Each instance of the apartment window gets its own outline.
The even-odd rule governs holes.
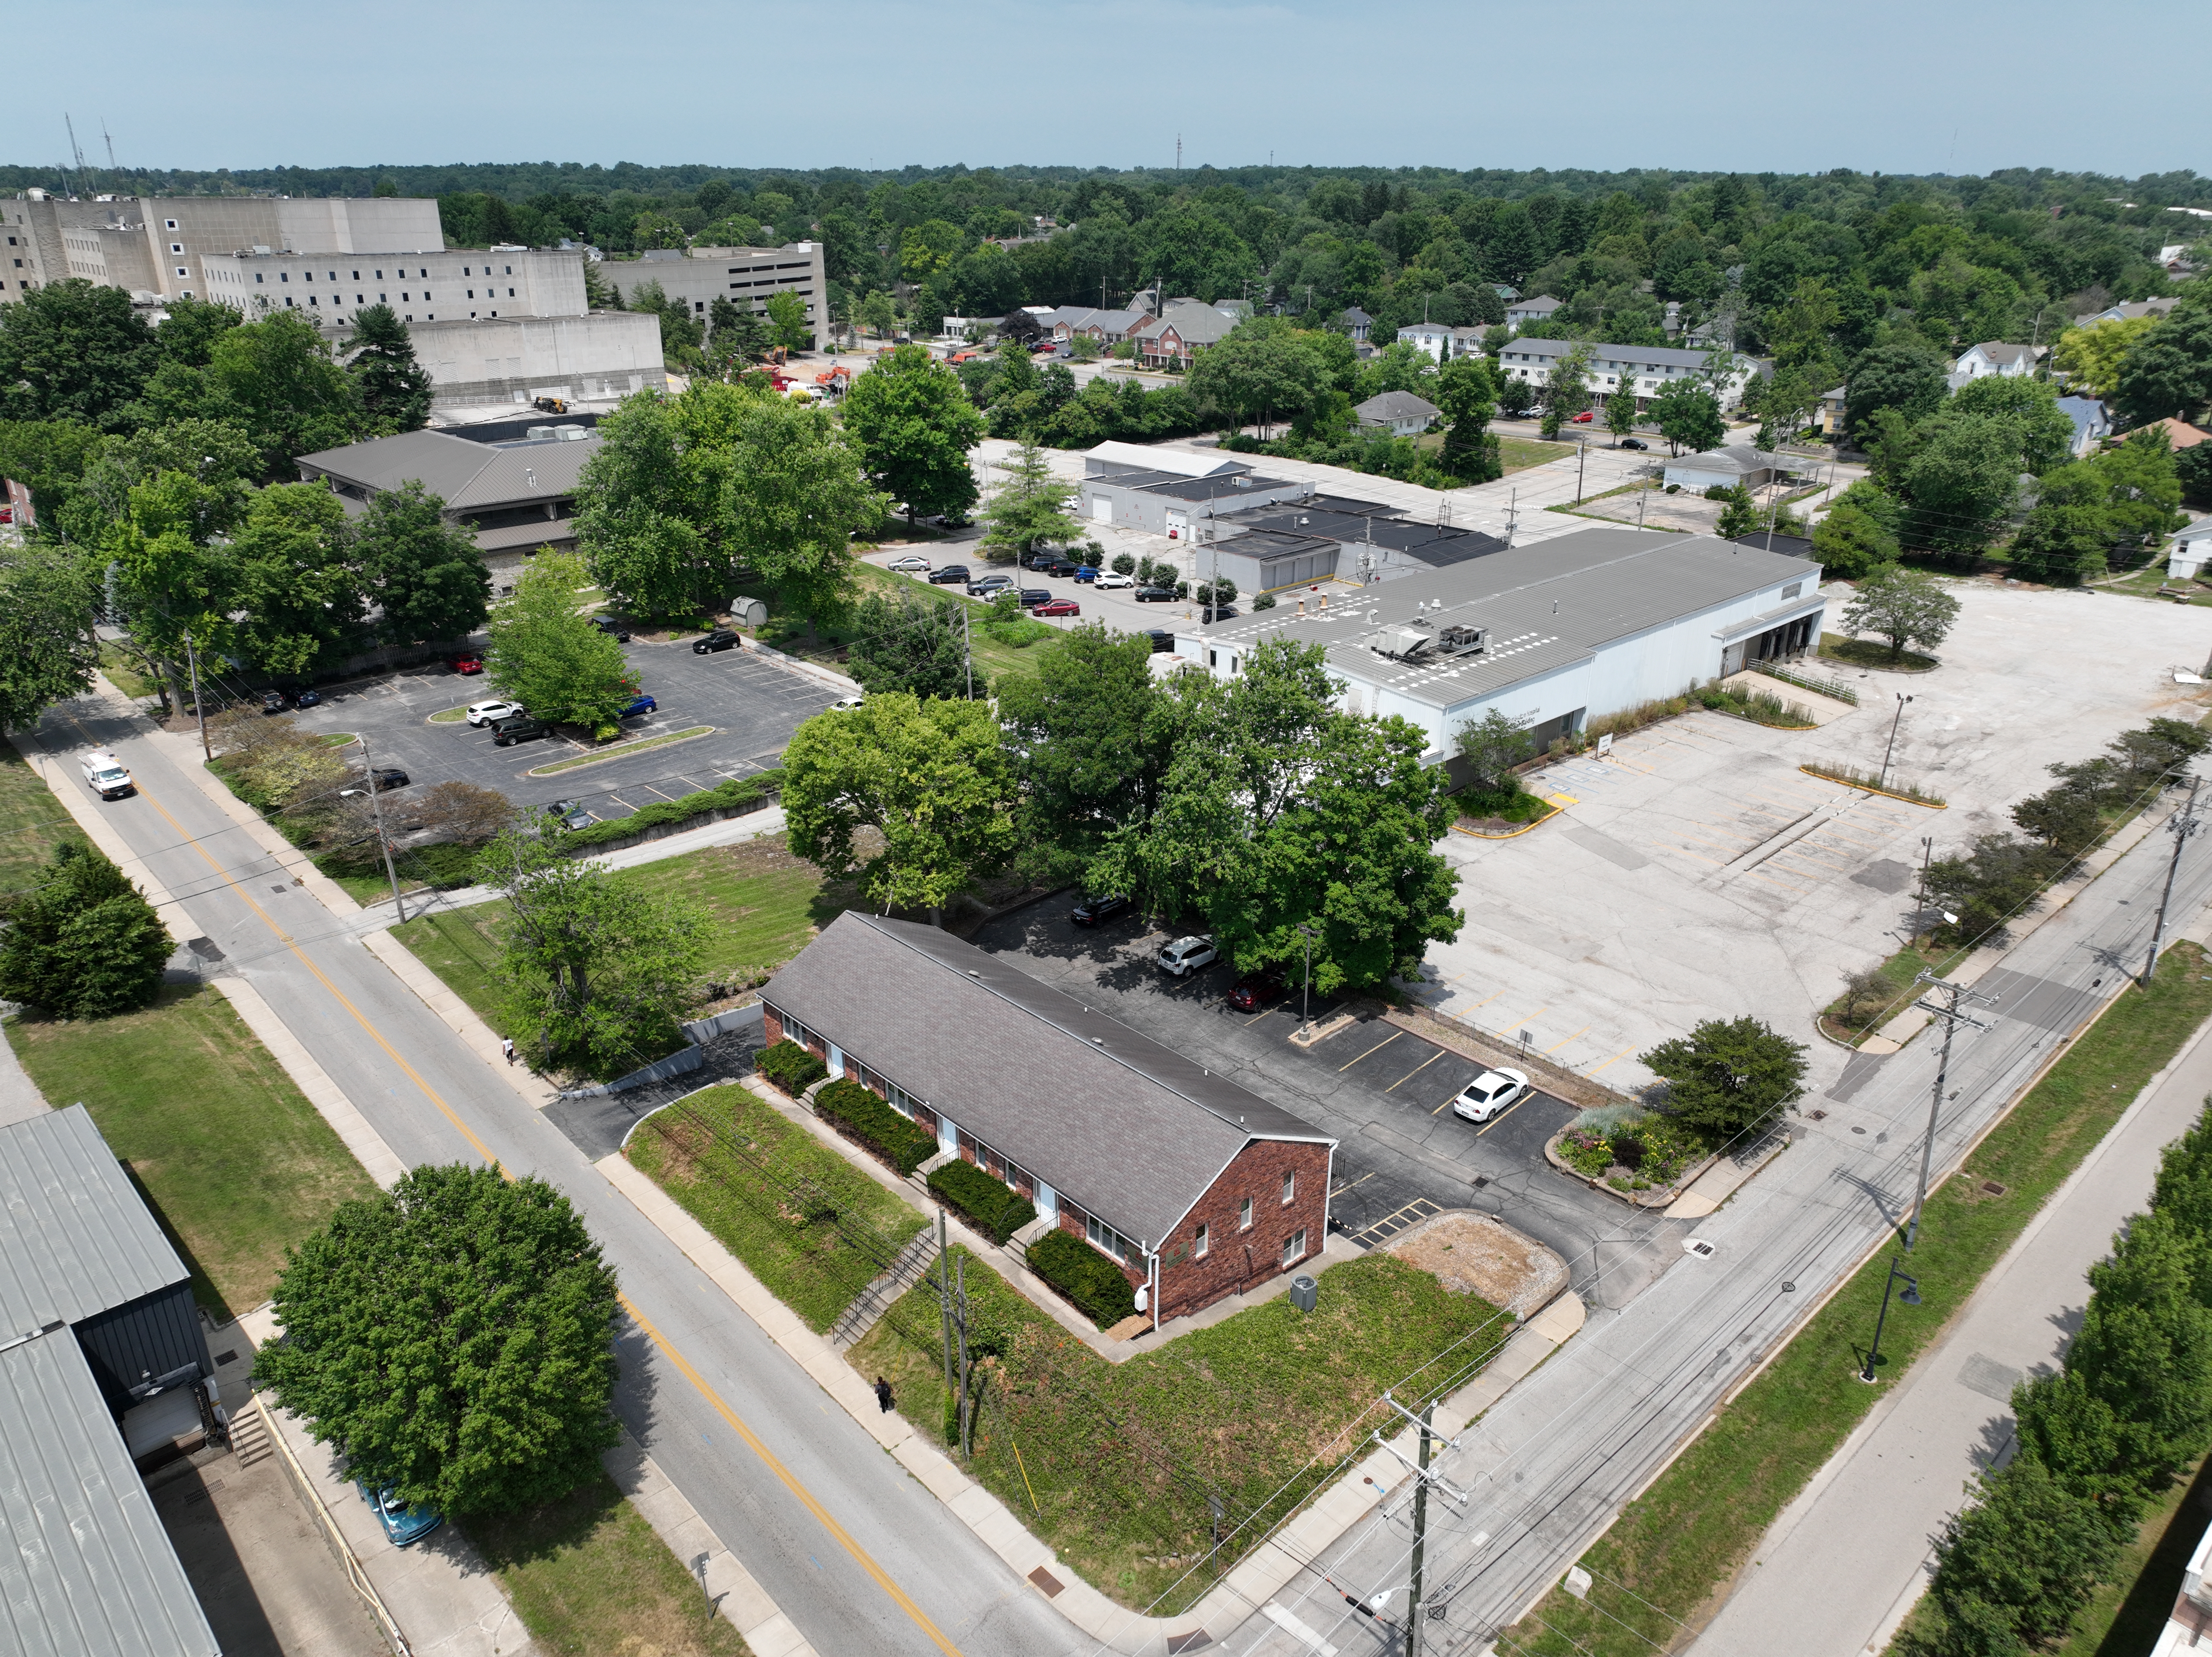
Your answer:
[[[308,295],[308,302],[310,306],[315,306],[319,303],[317,296],[313,295]]]
[[[1301,1229],[1286,1240],[1284,1245],[1281,1259],[1282,1267],[1288,1268],[1306,1254],[1306,1231]]]
[[[1295,1171],[1284,1175],[1282,1185],[1281,1203],[1286,1206],[1294,1201],[1296,1192],[1296,1177]]]
[[[507,290],[507,295],[510,297],[514,297],[515,290],[510,287]]]
[[[335,282],[337,279],[335,270],[326,271],[326,277],[329,282]]]
[[[426,301],[431,301],[434,296],[426,289],[425,296]]]
[[[471,268],[465,265],[463,272],[464,276],[465,277],[472,274]]]
[[[403,291],[403,302],[410,300],[410,295],[406,292]]]
[[[183,290],[182,297],[189,299],[193,297],[191,290]]]
[[[352,279],[357,282],[361,280],[360,272],[357,269],[352,271]]]
[[[180,277],[187,276],[189,273],[187,267],[175,267],[175,275]]]
[[[287,308],[295,308],[295,301],[288,295],[283,301]]]
[[[499,313],[495,309],[489,313],[489,317],[495,319]]]
[[[182,243],[172,243],[169,250],[174,254],[182,254],[185,251]]]
[[[365,297],[363,294],[357,292],[356,296],[356,306],[366,303]]]
[[[1125,1237],[1096,1217],[1086,1213],[1085,1218],[1086,1240],[1103,1252],[1119,1260],[1127,1261],[1138,1251]]]
[[[165,222],[167,228],[173,231],[179,228],[178,220],[169,219]]]
[[[264,273],[258,272],[255,272],[255,280],[258,284],[264,282],[265,279]]]
[[[1248,1197],[1241,1200],[1239,1210],[1239,1231],[1249,1229],[1254,1223],[1254,1205],[1252,1199]]]
[[[475,291],[472,288],[466,291],[466,297],[471,299],[476,297]]]
[[[313,281],[312,270],[303,271],[303,282],[311,285]]]
[[[280,283],[289,283],[289,272],[280,272]]]
[[[1210,1241],[1208,1226],[1201,1222],[1197,1227],[1194,1240],[1194,1258],[1204,1259],[1209,1252]]]
[[[374,272],[374,278],[380,281],[384,279],[382,270],[379,270]]]
[[[504,266],[504,274],[511,275],[513,271],[513,268],[511,264]]]

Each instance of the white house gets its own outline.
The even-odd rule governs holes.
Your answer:
[[[1356,406],[1352,411],[1363,428],[1388,430],[1393,436],[1413,436],[1426,431],[1442,412],[1436,405],[1410,391],[1396,391],[1382,393]]]
[[[1456,327],[1441,323],[1425,321],[1398,329],[1396,341],[1413,345],[1440,362],[1480,351],[1484,330],[1478,327]]]
[[[1787,467],[1783,457],[1741,444],[1674,458],[1666,464],[1664,483],[1700,492],[1712,487],[1731,488],[1739,484],[1755,489],[1770,483]]]
[[[2212,561],[2212,517],[2196,520],[2176,533],[2172,538],[2167,561],[2168,576],[2177,580],[2195,579],[2208,561]]]
[[[1587,382],[1594,397],[1601,398],[1613,393],[1626,379],[1634,385],[1639,411],[1675,382],[1705,374],[1709,353],[1680,349],[1597,343],[1588,347],[1592,355]],[[1497,362],[1502,374],[1540,385],[1545,384],[1559,359],[1578,347],[1576,342],[1516,337],[1508,342]],[[1738,405],[1750,378],[1763,371],[1760,361],[1737,353],[1726,379],[1714,389],[1723,410]]]
[[[1954,389],[1976,379],[1992,376],[2022,377],[2032,375],[2040,352],[2031,346],[1994,342],[1974,344],[1958,359],[1949,379]]]
[[[1513,301],[1507,306],[1505,314],[1506,325],[1516,331],[1541,325],[1563,307],[1563,301],[1547,295]]]

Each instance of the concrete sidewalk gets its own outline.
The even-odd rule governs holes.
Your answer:
[[[1732,1595],[1692,1648],[1698,1657],[1757,1657],[1787,1649],[1800,1657],[1852,1657],[1881,1652],[1927,1587],[1934,1543],[1978,1473],[2010,1455],[2014,1429],[2008,1394],[2018,1380],[2057,1369],[2087,1302],[2086,1270],[2109,1252],[2115,1230],[2148,1203],[2162,1148],[2197,1120],[2212,1089],[2212,1025],[2206,1026],[2147,1087],[2082,1165],[2051,1198],[1954,1319],[1939,1342],[1923,1354],[1763,1538]],[[1816,1587],[1820,1615],[1806,1617],[1807,1593]],[[2203,939],[2202,921],[2185,934]]]

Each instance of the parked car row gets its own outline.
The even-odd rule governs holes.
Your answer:
[[[522,704],[503,698],[494,698],[468,705],[465,719],[471,727],[492,730],[495,746],[510,746],[519,742],[540,738],[553,734],[553,724],[532,716]],[[627,719],[657,712],[657,700],[649,694],[639,693],[618,713],[617,719]]]

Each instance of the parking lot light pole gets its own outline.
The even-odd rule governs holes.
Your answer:
[[[1898,1278],[1904,1278],[1906,1286],[1900,1298],[1904,1304],[1913,1307],[1920,1303],[1916,1278],[1899,1271],[1899,1258],[1893,1256],[1890,1264],[1889,1274],[1873,1341],[1864,1366],[1858,1377],[1864,1382],[1872,1383],[1878,1379],[1875,1371],[1879,1356],[1879,1346],[1893,1289]]]
[[[1310,924],[1301,924],[1297,929],[1302,938],[1304,949],[1304,974],[1302,984],[1302,1017],[1301,1035],[1310,1037],[1310,1008],[1311,951],[1314,932]]]
[[[1885,757],[1878,787],[1886,787],[1896,738],[1904,706],[1913,701],[1913,696],[1900,692],[1897,695],[1897,707],[1893,721],[1893,727],[1885,752]]]

